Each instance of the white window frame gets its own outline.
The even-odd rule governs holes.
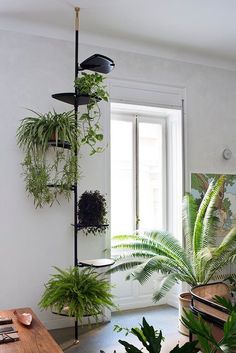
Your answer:
[[[148,123],[161,125],[162,129],[162,160],[163,164],[162,181],[162,186],[163,191],[162,198],[162,204],[163,214],[162,221],[163,229],[167,228],[167,182],[166,184],[167,176],[167,165],[166,161],[167,157],[167,150],[166,127],[166,121],[164,117],[157,117],[155,112],[141,113],[136,116],[133,112],[129,112],[117,109],[119,110],[115,110],[114,117],[111,116],[111,120],[120,121],[128,121],[132,123],[133,150],[132,156],[133,172],[133,196],[134,194],[133,203],[133,230],[137,230],[137,222],[136,218],[139,217],[138,206],[139,206],[139,202],[137,198],[139,195],[139,174],[137,168],[138,168],[139,148],[139,123]]]
[[[110,97],[110,102],[131,104],[144,106],[159,107],[182,110],[182,145],[183,149],[182,153],[183,173],[183,194],[186,189],[187,171],[187,152],[185,148],[187,141],[185,131],[187,130],[186,107],[186,88],[181,86],[167,85],[161,85],[150,83],[131,80],[124,80],[113,78],[106,81]],[[111,167],[110,154],[110,150],[109,146],[110,142],[110,130],[111,110],[111,106],[108,104],[104,106],[103,112],[104,120],[103,125],[107,143],[107,147],[105,151],[105,162],[106,168],[104,172],[105,174],[105,191],[108,196],[108,216],[110,216],[110,205],[111,183],[110,185],[111,178],[110,171]],[[108,232],[106,239],[106,249],[110,249],[110,233]],[[166,224],[168,224],[170,220],[166,219]],[[170,201],[168,194],[167,196],[168,201]],[[168,152],[167,150],[167,158],[169,158]],[[170,128],[167,125],[166,130]],[[168,170],[168,164],[165,169]],[[167,215],[170,213],[167,210]],[[166,132],[166,139],[168,134]],[[166,199],[166,204],[168,203]]]

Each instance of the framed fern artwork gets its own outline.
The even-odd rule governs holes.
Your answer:
[[[215,227],[216,239],[216,243],[219,244],[222,242],[222,237],[226,236],[226,235],[232,228],[236,226],[236,175],[232,174],[225,174],[225,179],[223,184],[222,189],[215,204],[215,211],[214,213],[216,218]],[[191,192],[195,199],[199,205],[205,194],[208,187],[212,180],[219,178],[221,174],[213,174],[191,173]],[[236,274],[236,264],[229,261],[228,265],[227,265],[220,271],[214,276],[214,281],[221,281],[226,279],[230,276]]]
[[[223,186],[215,205],[216,209],[215,213],[215,217],[217,217],[216,228],[216,232],[218,236],[223,236],[232,228],[236,225],[236,175],[230,174],[225,175],[225,180]],[[194,197],[196,201],[200,203],[210,183],[213,179],[218,178],[222,174],[213,174],[191,173],[191,192]]]

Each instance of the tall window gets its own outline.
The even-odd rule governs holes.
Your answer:
[[[137,229],[143,230],[160,229],[166,228],[167,210],[166,212],[167,202],[167,185],[166,181],[167,177],[166,166],[167,151],[166,132],[166,110],[159,108],[154,108],[137,106],[126,104],[120,104],[112,103],[111,138],[111,234],[131,234]]]

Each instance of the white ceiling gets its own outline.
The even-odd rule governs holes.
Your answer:
[[[10,30],[58,38],[73,40],[74,6],[81,6],[80,16],[81,22],[81,42],[94,42],[101,45],[141,52],[159,56],[164,56],[194,62],[215,63],[216,66],[227,66],[236,67],[236,0],[0,0],[0,28]]]

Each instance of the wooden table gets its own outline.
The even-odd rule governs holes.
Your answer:
[[[59,346],[54,340],[47,330],[40,321],[34,313],[30,308],[21,308],[19,309],[13,309],[4,311],[0,311],[0,316],[9,317],[13,319],[13,324],[9,324],[9,326],[14,325],[18,331],[19,337],[19,341],[2,344],[0,346],[0,353],[63,353],[62,349]],[[18,322],[14,314],[13,315],[14,310],[21,312],[29,312],[32,314],[33,318],[31,325],[27,327]]]

